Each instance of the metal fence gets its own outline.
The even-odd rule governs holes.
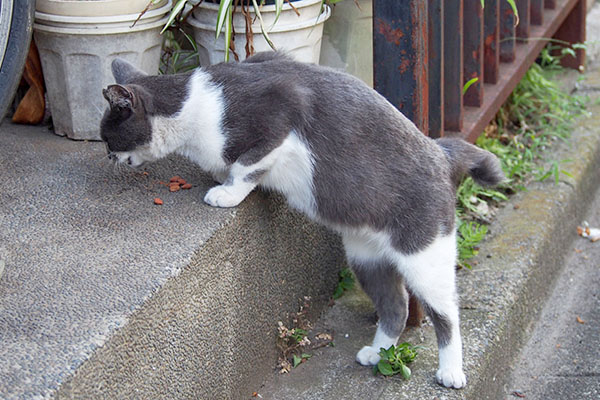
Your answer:
[[[585,0],[516,0],[518,24],[511,4],[506,0],[479,0],[373,0],[374,87],[408,117],[426,134],[434,138],[447,135],[460,136],[472,142],[480,135],[551,38],[572,44],[585,42],[585,20],[587,4]],[[424,312],[412,295],[410,299],[408,325],[419,325]],[[561,62],[564,66],[579,69],[584,63],[584,49],[578,48],[573,56],[564,57]],[[474,78],[478,80],[463,93],[465,84]]]
[[[374,87],[379,91],[429,136],[459,135],[473,142],[491,120],[551,37],[572,44],[585,42],[586,0],[515,0],[518,11],[518,25],[511,4],[506,0],[483,0],[465,0],[373,0]],[[584,63],[584,49],[577,48],[574,57],[569,55],[562,59],[563,66],[578,68]],[[474,78],[479,79],[462,94],[465,83]]]

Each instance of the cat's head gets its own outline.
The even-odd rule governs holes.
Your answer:
[[[109,107],[105,112],[101,122],[100,136],[106,144],[109,159],[135,167],[140,165],[144,162],[153,159],[149,156],[148,148],[152,138],[152,129],[149,112],[152,106],[152,97],[142,86],[135,84],[137,79],[147,75],[125,61],[120,59],[115,59],[112,63],[112,71],[117,84],[110,85],[102,91],[104,98],[108,101]]]

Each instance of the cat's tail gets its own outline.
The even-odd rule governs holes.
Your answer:
[[[495,155],[488,151],[484,150],[461,139],[455,138],[440,138],[435,141],[443,150],[450,164],[452,180],[458,185],[461,179],[465,174],[469,174],[473,180],[483,186],[495,186],[506,179],[498,159]]]

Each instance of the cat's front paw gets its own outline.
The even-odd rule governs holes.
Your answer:
[[[441,368],[437,370],[436,376],[437,382],[441,385],[450,388],[460,389],[466,386],[466,377],[464,373],[461,368]]]
[[[208,204],[215,207],[233,207],[238,205],[244,198],[239,198],[234,191],[231,190],[231,187],[217,186],[210,189],[206,194],[203,200]]]
[[[367,366],[376,365],[380,361],[379,350],[373,347],[369,346],[365,346],[356,354],[356,361],[362,365]]]

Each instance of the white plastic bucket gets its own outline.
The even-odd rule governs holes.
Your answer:
[[[142,12],[148,4],[149,0],[54,0],[36,0],[36,11],[47,14],[69,16],[87,16],[92,17],[134,14]],[[162,0],[156,4],[151,5],[150,9],[162,8],[169,0]]]
[[[275,24],[275,5],[263,6],[260,10],[267,32],[277,50],[285,51],[299,61],[314,63],[319,63],[320,50],[323,31],[323,23],[331,16],[331,11],[327,5],[321,13],[321,0],[303,0],[292,3],[301,15],[296,14],[289,4],[285,3],[279,18]],[[201,3],[188,19],[188,23],[193,27],[195,39],[198,45],[199,56],[201,65],[215,64],[225,60],[225,41],[223,32],[215,41],[216,21],[219,4]],[[245,19],[239,10],[234,14],[233,23],[235,34],[235,48],[240,60],[245,59],[246,36],[245,31]],[[252,17],[253,45],[256,52],[273,50],[262,35],[258,19],[254,17],[254,10],[250,7]],[[230,60],[235,59],[230,51]]]

